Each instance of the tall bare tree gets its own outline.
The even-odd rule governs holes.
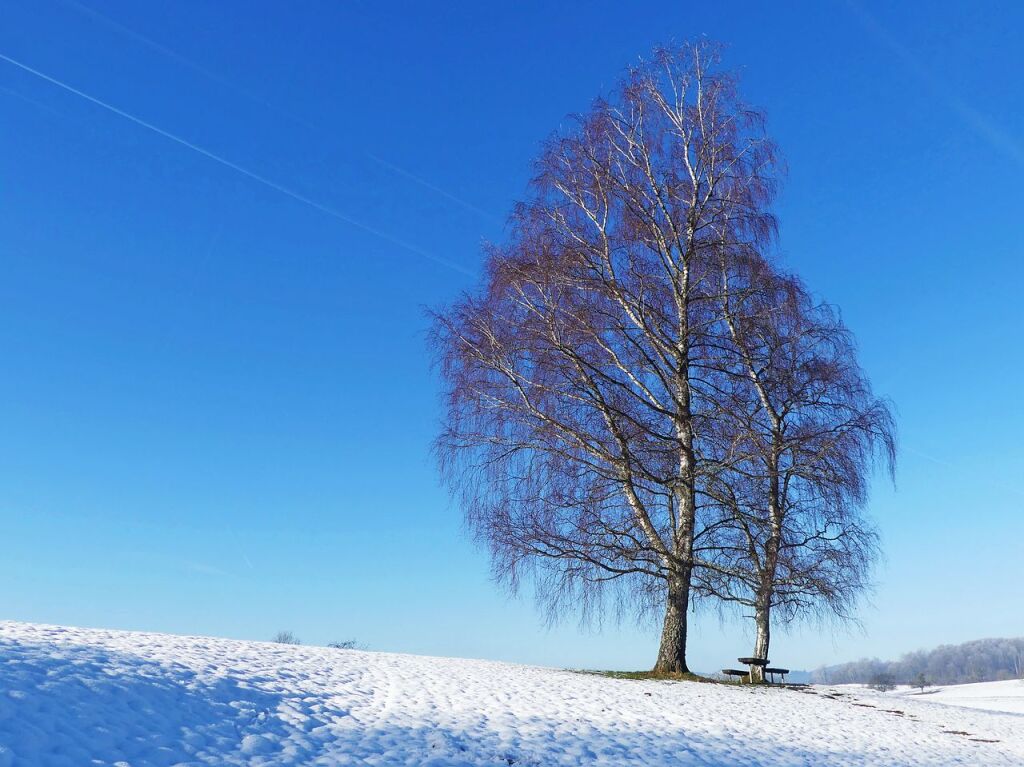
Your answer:
[[[875,530],[862,513],[872,471],[879,459],[892,472],[895,458],[895,426],[887,403],[874,395],[857,359],[852,336],[831,307],[816,302],[797,278],[779,273],[755,252],[744,255],[734,248],[720,260],[724,321],[728,334],[720,370],[730,370],[731,383],[724,384],[720,417],[720,470],[709,492],[731,520],[718,528],[705,556],[709,565],[702,573],[704,582],[717,597],[752,610],[756,628],[754,656],[768,659],[773,614],[783,621],[825,613],[843,619],[866,588],[877,545]]]
[[[461,502],[473,532],[490,547],[496,575],[514,588],[524,574],[532,577],[539,596],[554,614],[570,600],[588,610],[615,603],[640,610],[665,609],[656,671],[686,672],[687,620],[697,545],[715,528],[717,505],[702,498],[720,467],[705,457],[705,440],[717,430],[722,304],[717,260],[723,233],[740,249],[757,250],[775,231],[768,207],[774,192],[775,152],[764,132],[761,115],[739,101],[732,76],[717,70],[717,48],[702,42],[656,53],[653,60],[632,70],[611,98],[599,101],[564,134],[553,137],[543,149],[531,197],[514,210],[509,244],[490,251],[484,286],[436,315],[434,336],[447,395],[446,423],[437,445],[444,475]]]

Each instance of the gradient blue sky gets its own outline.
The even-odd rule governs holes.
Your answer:
[[[439,487],[428,447],[439,418],[438,388],[425,346],[424,307],[444,303],[475,283],[482,240],[502,238],[504,214],[523,191],[540,141],[659,41],[706,35],[728,43],[727,64],[742,71],[746,99],[765,108],[790,168],[779,203],[782,257],[845,314],[878,390],[896,402],[902,447],[896,489],[879,479],[871,503],[887,552],[862,629],[835,634],[812,626],[776,635],[772,657],[794,668],[987,636],[1020,634],[1022,507],[1021,307],[1024,144],[1024,6],[1012,3],[662,3],[512,4],[248,3],[0,0],[0,54],[172,135],[172,139],[0,59],[0,618],[263,639],[285,628],[314,644],[354,636],[376,649],[594,667],[645,667],[653,661],[657,631],[626,626],[580,632],[573,621],[548,631],[527,597],[511,601],[489,581],[487,557],[466,539],[460,516]],[[693,667],[713,669],[750,649],[746,624],[699,618],[690,642]]]

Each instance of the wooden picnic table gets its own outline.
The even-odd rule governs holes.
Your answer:
[[[769,667],[770,660],[764,658],[748,657],[742,657],[737,659],[739,663],[743,664],[748,666],[749,671],[743,671],[736,669],[723,669],[722,674],[729,677],[737,677],[740,682],[745,681],[749,682],[755,680],[755,668],[763,668],[761,675],[763,682],[763,675],[767,674],[771,675],[771,681],[774,682],[774,676],[777,674],[782,676],[785,683],[785,675],[789,673],[789,669]]]
[[[747,665],[750,670],[750,678],[751,680],[755,679],[755,668],[760,667],[762,668],[767,666],[770,662],[768,659],[752,657],[742,657],[737,659],[739,663]]]

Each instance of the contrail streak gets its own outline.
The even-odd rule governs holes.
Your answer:
[[[317,130],[315,126],[292,113],[281,109],[260,96],[239,86],[231,81],[193,61],[162,44],[75,0],[64,0],[67,4],[84,14],[136,41],[158,52],[174,61],[231,90],[254,102],[311,130]]]
[[[80,12],[91,17],[130,38],[145,45],[178,63],[225,87],[234,91],[249,100],[312,131],[322,134],[322,129],[292,112],[282,109],[264,98],[246,89],[193,61],[166,46],[75,0],[65,0],[65,2]],[[423,187],[470,211],[497,223],[501,223],[500,219],[492,214],[420,177],[403,168],[366,151],[366,156],[375,163]]]
[[[954,472],[958,471],[958,466],[952,463],[916,449],[911,446],[903,446],[904,450],[945,468],[954,470]],[[1024,498],[1024,492],[1015,487],[1008,485],[997,480],[989,480],[990,485],[1019,498]]]
[[[67,117],[57,110],[41,102],[31,98],[12,89],[6,87],[0,86],[0,92],[4,93],[14,98],[17,98],[42,110],[62,118]]]
[[[159,135],[282,194],[321,212],[415,254],[463,274],[472,275],[469,270],[453,262],[426,251],[421,248],[359,221],[338,210],[307,197],[163,129],[86,93],[0,52],[0,59],[18,68]]]
[[[945,83],[941,82],[923,62],[884,27],[856,0],[846,0],[846,5],[856,16],[862,27],[884,45],[902,61],[906,68],[971,129],[995,149],[1003,153],[1018,164],[1024,165],[1024,148],[1017,138],[1006,130],[993,119],[951,91]]]
[[[500,219],[480,208],[452,194],[424,179],[367,151],[366,156],[370,159],[384,167],[440,195],[464,208],[496,222],[500,223]]]

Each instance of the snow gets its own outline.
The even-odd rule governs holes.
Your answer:
[[[1020,714],[1024,715],[1024,680],[1008,680],[1002,681],[943,686],[926,687],[923,692],[916,687],[902,686],[885,694],[889,697],[907,698],[952,706]],[[861,693],[863,688],[845,684],[842,688],[851,692]]]
[[[923,695],[931,702],[956,706],[1014,713],[1024,715],[1024,680],[1005,681],[969,684],[946,687],[925,691]]]
[[[84,629],[0,622],[0,767],[155,767],[220,765],[350,765],[440,767],[594,765],[1024,765],[1024,718],[1020,714],[953,707],[917,696],[822,688],[798,690],[715,684],[620,680],[566,671],[501,663],[141,633]]]

